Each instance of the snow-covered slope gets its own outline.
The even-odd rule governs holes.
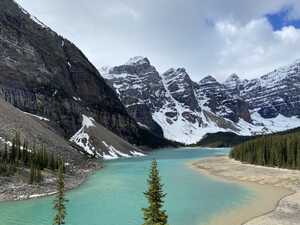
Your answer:
[[[125,158],[136,156],[141,156],[145,154],[142,151],[135,147],[130,144],[111,132],[107,129],[101,125],[96,122],[93,118],[82,114],[82,127],[71,137],[70,141],[75,143],[81,148],[83,153],[90,155],[91,157],[102,158],[105,160],[116,159],[122,157],[127,157]]]
[[[234,73],[223,83],[219,83],[213,76],[207,76],[197,83],[192,81],[184,68],[171,69],[160,75],[147,58],[141,57],[134,57],[123,65],[104,70],[103,75],[110,85],[114,88],[132,116],[143,126],[155,133],[158,128],[152,124],[160,125],[165,138],[189,144],[197,142],[207,133],[212,133],[220,131],[228,131],[243,135],[249,135],[281,131],[300,126],[300,121],[297,117],[300,112],[296,112],[293,106],[288,106],[296,101],[286,103],[286,98],[299,100],[300,88],[299,61],[292,65],[278,70],[254,80],[242,80]],[[266,104],[268,108],[278,106],[283,94],[285,98],[285,103],[283,110],[279,107],[274,114],[266,116]],[[292,87],[289,91],[286,87]],[[290,108],[293,112],[289,112]]]

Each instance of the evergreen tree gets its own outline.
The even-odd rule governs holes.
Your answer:
[[[8,145],[9,144],[5,143],[5,147],[4,152],[2,156],[2,162],[4,163],[8,162]]]
[[[61,165],[58,170],[57,187],[57,195],[55,199],[54,200],[54,207],[53,207],[56,212],[55,217],[54,215],[53,225],[60,225],[65,224],[66,209],[65,204],[67,201],[65,197],[64,182],[64,178],[63,169]]]
[[[40,168],[36,168],[35,173],[35,179],[37,183],[38,183],[42,182],[43,178],[42,176],[41,169]]]
[[[31,184],[35,183],[39,183],[43,180],[42,174],[42,170],[48,168],[53,171],[56,171],[58,168],[60,163],[63,164],[62,160],[55,158],[53,153],[50,158],[44,145],[41,145],[41,148],[36,148],[35,141],[31,148],[29,148],[29,145],[26,139],[24,139],[22,144],[20,132],[16,132],[14,137],[11,142],[11,145],[9,146],[7,141],[5,142],[3,154],[1,151],[0,154],[0,175],[5,176],[10,176],[15,174],[13,173],[19,172],[25,168],[29,168],[30,170],[28,181]]]
[[[29,184],[33,184],[35,179],[35,169],[33,165],[32,163],[30,169]]]
[[[295,133],[285,134],[279,134],[271,135],[260,137],[250,141],[245,142],[233,148],[230,154],[231,158],[252,164],[256,164],[266,166],[279,167],[293,169],[300,169],[300,131]]]
[[[54,155],[52,152],[50,160],[48,162],[49,165],[48,166],[49,169],[54,170],[56,169],[56,162],[54,161],[56,161],[54,157]]]
[[[151,169],[148,181],[148,189],[144,194],[148,201],[149,206],[148,207],[143,209],[144,217],[144,221],[143,225],[166,225],[168,216],[167,217],[166,211],[162,209],[164,201],[163,199],[166,195],[165,193],[164,195],[163,190],[162,191],[163,186],[161,183],[158,169],[156,160],[153,160],[152,163]]]

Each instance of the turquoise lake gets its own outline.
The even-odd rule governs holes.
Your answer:
[[[69,200],[67,207],[68,212],[66,225],[140,225],[142,222],[142,215],[141,208],[147,205],[143,194],[147,186],[146,181],[150,166],[150,161],[154,158],[158,160],[159,168],[164,186],[164,191],[167,192],[165,207],[169,216],[169,225],[197,225],[206,224],[208,220],[228,210],[250,201],[256,195],[250,190],[237,184],[231,183],[220,182],[215,179],[211,179],[191,169],[187,165],[188,162],[195,159],[217,155],[227,155],[230,149],[216,149],[214,150],[202,148],[186,148],[182,149],[168,149],[156,151],[145,157],[141,158],[127,159],[105,162],[105,168],[97,172],[93,175],[79,188],[66,193]],[[52,224],[52,218],[53,214],[52,207],[53,196],[39,199],[25,201],[0,203],[0,225],[48,225]]]

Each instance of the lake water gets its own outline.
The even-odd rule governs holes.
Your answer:
[[[211,156],[228,154],[229,149],[218,149],[214,150],[202,148],[185,148],[183,149],[171,149],[156,151],[146,157],[105,162],[105,168],[99,171],[92,176],[79,188],[69,192],[66,197],[70,200],[67,206],[68,213],[67,218],[67,225],[140,225],[142,222],[142,215],[141,208],[147,205],[143,194],[147,186],[146,181],[149,171],[151,159],[157,159],[162,180],[164,184],[164,191],[167,192],[165,207],[169,216],[169,225],[198,225],[207,223],[207,221],[215,216],[225,212],[227,210],[248,202],[251,198],[255,197],[253,192],[237,184],[221,182],[202,175],[186,166],[188,161]],[[47,197],[45,198],[25,201],[0,203],[0,225],[51,225],[53,216],[52,205],[53,197]]]

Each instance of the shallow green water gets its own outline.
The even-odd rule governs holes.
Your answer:
[[[90,177],[86,183],[79,188],[68,193],[67,196],[70,201],[67,205],[68,210],[67,225],[140,225],[142,221],[142,214],[140,209],[146,204],[143,193],[146,188],[146,180],[150,165],[150,160],[154,158],[158,160],[165,191],[168,193],[166,200],[166,209],[169,215],[169,225],[197,225],[204,224],[211,218],[231,208],[247,202],[250,198],[255,197],[253,192],[238,185],[229,183],[219,182],[202,175],[186,166],[186,162],[198,158],[223,154],[228,154],[228,149],[209,150],[207,149],[170,149],[161,151],[157,151],[144,158],[120,160],[105,163],[105,168]],[[39,199],[19,202],[0,203],[0,225],[50,225],[52,221],[52,197]]]

